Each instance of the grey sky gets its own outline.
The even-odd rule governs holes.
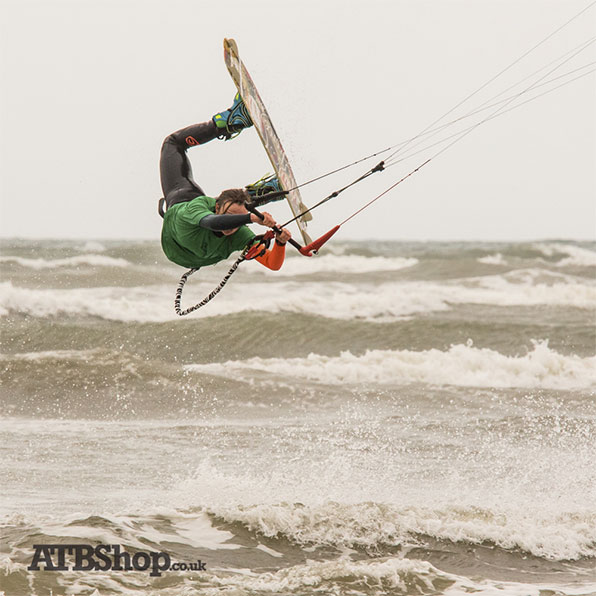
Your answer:
[[[195,1],[3,0],[1,5],[1,236],[158,239],[161,225],[155,206],[160,194],[158,163],[160,144],[168,133],[193,122],[204,121],[230,104],[235,90],[223,63],[222,38],[234,37],[265,101],[300,182],[414,135],[590,3],[576,0],[340,1]],[[594,73],[478,128],[342,229],[342,238],[473,239],[594,238],[596,226],[596,79]],[[228,142],[216,141],[189,151],[197,180],[209,194],[253,181],[271,169],[253,129]],[[463,113],[596,34],[596,6],[592,8],[463,107]],[[310,231],[316,237],[423,161],[416,158],[380,174],[317,211]],[[303,189],[304,200],[309,205],[359,176],[375,161]],[[593,46],[560,70],[557,74],[596,60]],[[284,204],[270,208],[280,222],[289,214]]]

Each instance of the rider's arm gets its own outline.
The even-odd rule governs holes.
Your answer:
[[[251,223],[251,217],[249,213],[245,214],[223,214],[219,215],[213,214],[204,216],[199,222],[199,226],[213,231],[222,231],[237,228],[243,225]]]
[[[276,240],[272,249],[267,251],[263,256],[255,258],[259,263],[272,270],[276,271],[280,269],[283,264],[285,257],[285,243],[281,244]]]

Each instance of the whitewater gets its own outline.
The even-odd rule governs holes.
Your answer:
[[[216,299],[190,317],[178,318],[173,308],[176,285],[183,270],[165,261],[157,242],[41,240],[1,240],[0,270],[2,503],[0,509],[0,591],[8,596],[85,594],[246,596],[375,595],[588,596],[596,593],[596,243],[546,239],[524,243],[440,242],[336,242],[312,260],[289,253],[281,272],[271,272],[254,263],[244,263]],[[156,577],[147,570],[30,570],[38,544],[117,545],[131,553],[162,552],[178,563],[204,562],[205,570],[171,569]],[[226,274],[231,262],[200,270],[185,286],[183,306],[200,301]]]

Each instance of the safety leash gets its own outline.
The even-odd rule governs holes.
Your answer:
[[[185,316],[199,309],[207,304],[220,292],[243,261],[250,260],[262,256],[268,247],[270,242],[273,237],[273,233],[267,233],[263,235],[256,236],[249,241],[241,254],[218,285],[202,300],[193,306],[182,311],[181,304],[183,289],[189,277],[200,269],[194,268],[189,270],[181,276],[176,293],[174,305],[176,314],[180,316]]]

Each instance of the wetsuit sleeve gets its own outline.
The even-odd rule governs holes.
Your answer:
[[[214,231],[222,231],[237,228],[243,225],[251,223],[251,218],[249,213],[247,214],[223,214],[219,215],[211,214],[205,216],[199,221],[199,226]]]
[[[272,250],[267,250],[263,256],[255,258],[259,263],[272,270],[276,271],[280,269],[283,264],[285,257],[285,244],[280,244],[276,241]]]

